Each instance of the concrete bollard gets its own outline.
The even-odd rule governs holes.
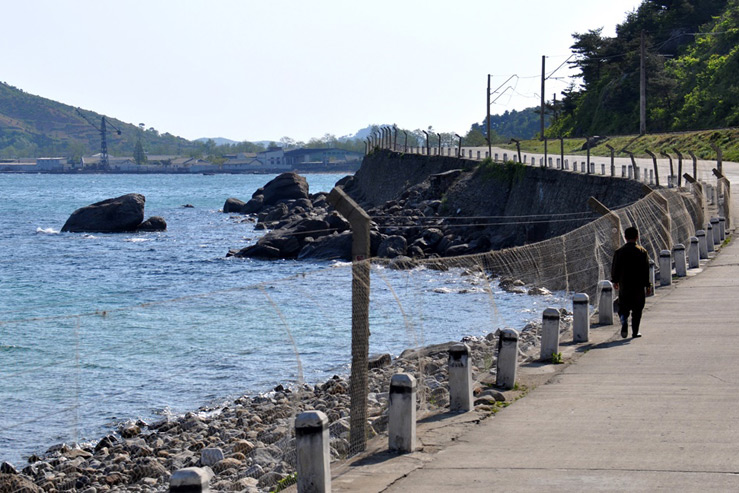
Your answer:
[[[720,227],[720,221],[718,217],[712,217],[710,220],[712,228],[713,238],[713,244],[718,246],[721,242]]]
[[[726,221],[725,217],[719,217],[720,235],[721,241],[724,241],[726,238]]]
[[[699,241],[697,237],[694,236],[689,239],[690,243],[688,249],[688,269],[694,269],[700,267],[700,262]]]
[[[712,224],[709,222],[706,227],[706,231],[707,251],[712,253],[715,249],[714,248],[714,233]]]
[[[496,385],[506,389],[511,389],[515,386],[517,370],[519,338],[519,333],[513,329],[503,329],[499,331]]]
[[[587,171],[587,167],[586,169],[587,163],[588,162],[584,162],[584,160],[581,164],[581,171],[582,173],[586,173]]]
[[[662,250],[660,253],[659,263],[660,269],[660,286],[668,286],[672,284],[672,265],[671,250]]]
[[[416,445],[416,398],[417,388],[416,379],[409,373],[400,373],[392,376],[390,384],[388,418],[389,449],[405,453],[414,452]]]
[[[564,168],[565,170],[569,170],[569,160],[565,159],[564,162]]]
[[[554,308],[546,308],[543,313],[540,360],[551,360],[553,355],[559,353],[560,312]]]
[[[706,236],[706,230],[699,230],[695,233],[698,240],[699,246],[699,259],[708,259],[708,252]]]
[[[675,267],[676,275],[679,277],[685,277],[687,274],[687,267],[685,247],[683,244],[676,244],[673,248],[673,252]]]
[[[507,153],[503,153],[503,161],[506,162],[508,161],[508,155]]]
[[[470,350],[466,344],[460,343],[454,345],[449,349],[448,364],[448,374],[450,401],[450,411],[457,412],[466,412],[472,410],[473,406],[472,378],[471,365],[469,359]]]
[[[601,173],[602,175],[606,175],[606,167],[605,163],[601,163]]]
[[[609,280],[599,281],[598,287],[600,292],[598,308],[599,316],[598,323],[602,325],[612,325],[614,321],[613,298],[614,300],[613,285]]]
[[[331,492],[330,456],[328,422],[327,416],[321,411],[306,411],[296,417],[295,426],[297,465],[297,491],[302,492],[318,492]]]
[[[497,163],[498,159],[498,153],[495,153],[494,156],[494,161],[496,161]]]
[[[626,177],[626,165],[622,165],[622,170],[621,177],[624,178]]]
[[[544,167],[544,158],[542,157],[543,158],[539,158],[539,165],[540,167]]]
[[[189,467],[175,471],[170,478],[170,493],[204,493],[210,491],[209,482],[213,476],[210,471],[199,467]]]
[[[633,175],[633,168],[630,166],[628,166],[627,169],[627,177],[628,179],[632,179]]]
[[[655,267],[655,263],[650,257],[649,262],[649,282],[653,288],[655,285],[656,278]],[[648,296],[654,296],[654,289],[652,289],[651,294]]]
[[[655,170],[651,169],[649,171],[649,182],[650,184],[654,184],[654,171]]]
[[[573,297],[573,343],[587,342],[589,339],[590,320],[589,311],[589,298],[587,294],[583,293],[576,293]]]
[[[548,167],[551,168],[552,168],[553,164],[553,161],[552,157],[548,157]]]

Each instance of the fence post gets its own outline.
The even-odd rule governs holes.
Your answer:
[[[328,196],[328,200],[342,216],[350,222],[352,232],[352,354],[350,392],[350,449],[355,453],[365,450],[367,441],[366,426],[367,422],[368,380],[369,321],[370,283],[370,265],[368,259],[370,255],[370,216],[339,187],[334,187]]]
[[[674,261],[675,265],[676,275],[679,277],[685,277],[687,274],[687,267],[685,250],[685,246],[682,244],[676,244],[673,248]]]
[[[205,493],[210,491],[209,482],[212,476],[209,472],[202,468],[198,467],[187,467],[176,471],[171,475],[169,493]]]
[[[560,312],[556,309],[551,307],[544,310],[543,316],[540,360],[551,360],[553,355],[559,353],[559,338]]]
[[[589,298],[587,294],[583,293],[578,293],[573,296],[573,342],[587,342],[589,339],[590,320],[589,311]]]
[[[712,224],[709,221],[706,226],[706,234],[707,248],[707,252],[712,252],[715,250],[714,247],[714,233]]]
[[[299,492],[322,493],[331,491],[330,457],[328,423],[328,417],[321,411],[308,411],[300,414],[296,417],[295,424],[297,467],[297,488]]]
[[[416,444],[416,398],[417,388],[416,379],[409,373],[400,373],[392,376],[390,384],[388,419],[389,449],[402,452],[414,452]]]
[[[672,283],[672,265],[671,250],[661,250],[660,255],[659,263],[660,267],[660,286],[670,286]]]
[[[722,241],[721,237],[720,228],[720,221],[718,217],[712,217],[710,220],[712,228],[713,236],[713,245],[719,245]]]
[[[515,385],[517,370],[518,356],[519,334],[515,329],[503,329],[499,331],[496,385],[506,389],[512,389]]]
[[[450,400],[450,411],[457,412],[466,412],[472,410],[473,406],[472,378],[471,365],[469,359],[470,350],[466,344],[459,343],[450,347],[448,355],[448,373]]]
[[[655,262],[650,257],[649,262],[649,281],[652,287],[656,286],[655,285],[655,280],[656,276],[655,271]],[[648,296],[654,296],[654,289],[652,289],[651,294]]]
[[[696,235],[699,246],[699,259],[708,259],[708,252],[706,236],[706,230],[697,230]]]
[[[726,225],[725,227],[726,222],[726,218],[722,217],[719,217],[720,237],[722,241],[726,239]]]
[[[599,318],[598,322],[602,325],[613,325],[614,321],[613,300],[613,285],[609,280],[604,280],[599,282],[598,286],[600,290],[599,304],[598,305]]]
[[[694,236],[689,239],[690,243],[688,249],[688,268],[693,269],[700,267],[700,262],[699,241],[697,237]]]

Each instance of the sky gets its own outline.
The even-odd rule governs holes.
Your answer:
[[[363,2],[344,0],[125,0],[25,0],[4,2],[2,35],[0,39],[0,80],[36,95],[185,138],[222,137],[238,141],[279,140],[285,136],[300,142],[330,134],[344,137],[372,124],[395,124],[402,128],[467,133],[472,123],[484,121],[488,73],[492,82],[492,115],[539,105],[542,56],[546,56],[546,98],[550,100],[575,80],[567,64],[555,71],[571,55],[572,35],[603,27],[603,35],[614,36],[616,27],[642,0],[510,0],[506,2],[495,0],[378,0]]]

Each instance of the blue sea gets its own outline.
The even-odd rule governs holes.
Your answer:
[[[0,403],[0,458],[22,466],[26,458],[55,444],[94,441],[129,419],[153,420],[224,402],[239,395],[266,392],[278,384],[317,383],[335,374],[348,374],[350,357],[351,297],[351,267],[348,263],[280,261],[226,258],[227,251],[254,243],[262,233],[243,217],[219,212],[228,197],[247,199],[274,175],[44,175],[0,174]],[[398,354],[406,348],[484,335],[501,327],[521,328],[529,321],[538,320],[546,306],[567,306],[563,294],[537,297],[505,293],[458,271],[395,271],[374,267],[372,272],[370,352]],[[127,234],[86,234],[58,232],[71,213],[79,207],[128,193],[140,193],[146,196],[146,216],[163,216],[168,224],[167,232]],[[306,175],[311,192],[329,191],[342,175]]]

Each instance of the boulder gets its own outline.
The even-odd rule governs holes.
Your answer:
[[[407,243],[406,239],[402,236],[397,235],[393,236],[390,236],[383,240],[378,249],[377,256],[385,258],[394,258],[400,256],[406,255]]]
[[[263,208],[264,204],[264,196],[260,194],[253,197],[242,207],[241,212],[245,214],[251,214],[259,212]]]
[[[351,232],[347,231],[342,233],[336,233],[321,237],[312,242],[305,245],[298,255],[298,259],[329,260],[351,260],[352,238]]]
[[[236,198],[228,198],[224,204],[223,209],[223,213],[241,213],[243,208],[246,204],[246,203]]]
[[[137,229],[137,231],[147,232],[166,231],[167,225],[165,219],[159,216],[152,216],[142,223]]]
[[[293,172],[287,172],[279,175],[265,185],[262,194],[264,198],[264,206],[274,205],[282,201],[304,199],[309,199],[308,184],[305,178]]]
[[[62,228],[61,232],[97,232],[102,233],[135,232],[144,219],[145,196],[138,194],[128,194],[120,197],[104,200],[76,210],[71,215]]]

